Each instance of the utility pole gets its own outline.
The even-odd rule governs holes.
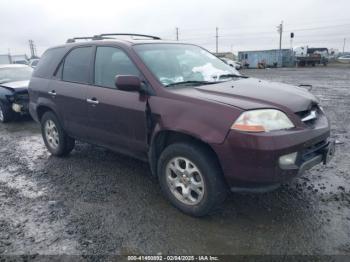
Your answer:
[[[278,27],[277,25],[277,32],[278,32],[280,36],[279,43],[279,62],[277,62],[277,66],[279,63],[280,62],[281,67],[282,65],[282,50],[281,52],[282,46],[282,41],[283,25],[283,20],[279,25]]]
[[[176,27],[176,39],[178,42],[179,38],[179,29],[180,28]]]
[[[9,62],[12,63],[12,59],[11,55],[10,48],[8,48],[8,54]]]
[[[34,56],[33,43],[33,41],[31,40],[29,40],[29,45],[31,56],[32,58]]]
[[[279,48],[281,51],[282,47],[282,40],[283,26],[283,20],[279,25],[278,27],[277,25],[277,32],[278,32],[280,36],[279,43]]]
[[[344,38],[343,47],[343,54],[345,52],[346,38]]]
[[[218,52],[218,39],[219,38],[218,31],[218,27],[216,27],[216,55]]]
[[[29,40],[29,45],[31,54],[31,58],[35,58],[36,56],[36,48],[33,40]]]

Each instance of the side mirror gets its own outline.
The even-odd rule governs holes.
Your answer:
[[[119,90],[128,91],[140,91],[141,89],[141,81],[139,77],[138,76],[130,75],[117,75],[115,78],[115,85]]]

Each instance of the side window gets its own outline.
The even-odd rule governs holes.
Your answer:
[[[64,55],[66,51],[67,50],[63,47],[58,47],[60,48],[55,48],[49,49],[43,54],[37,65],[33,74],[34,77],[47,78],[47,79],[51,78],[60,61]]]
[[[139,76],[140,74],[138,70],[134,64],[130,59],[123,51],[118,48],[112,47],[97,47],[95,63],[94,77],[94,81],[96,85],[113,88],[115,88],[115,75],[135,75]]]
[[[72,50],[66,57],[64,61],[63,71],[62,76],[62,80],[71,82],[84,83],[89,83],[90,65],[91,58],[92,54],[92,47],[80,47]]]

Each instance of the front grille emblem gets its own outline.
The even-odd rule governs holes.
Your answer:
[[[309,114],[300,120],[303,120],[301,121],[306,122],[317,118],[317,111],[315,110],[311,110]]]

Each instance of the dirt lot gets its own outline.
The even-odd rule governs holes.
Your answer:
[[[332,136],[337,139],[337,155],[329,165],[316,167],[293,182],[271,193],[252,195],[231,194],[221,211],[211,216],[200,219],[188,217],[170,206],[162,196],[158,184],[151,176],[146,164],[88,144],[80,143],[68,158],[58,158],[50,156],[44,147],[38,125],[29,119],[24,119],[14,123],[0,126],[0,254],[127,254],[131,253],[146,254],[286,254],[350,254],[350,67],[318,67],[298,69],[245,70],[246,75],[294,84],[313,84],[312,91],[320,100],[332,123]]]

